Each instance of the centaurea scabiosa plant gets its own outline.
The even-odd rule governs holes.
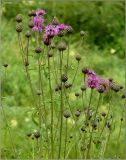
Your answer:
[[[115,122],[113,113],[112,112],[112,103],[114,93],[121,92],[121,87],[113,80],[102,77],[88,67],[83,67],[81,72],[80,66],[81,62],[84,63],[83,58],[77,51],[73,60],[70,59],[70,40],[73,35],[73,28],[68,24],[60,23],[57,17],[53,17],[52,22],[47,23],[45,17],[46,11],[42,10],[37,10],[28,12],[29,19],[28,26],[28,30],[25,34],[25,39],[23,36],[24,29],[23,22],[23,16],[20,14],[17,15],[16,20],[17,24],[16,29],[18,36],[18,42],[26,74],[31,91],[33,102],[33,106],[35,111],[32,117],[32,119],[36,126],[37,131],[29,136],[33,139],[33,142],[37,139],[37,146],[33,143],[33,159],[37,158],[50,159],[67,159],[71,158],[71,154],[73,151],[73,159],[84,158],[104,158],[106,152],[108,147],[109,141],[113,132],[113,128]],[[105,95],[109,95],[108,102],[107,101],[106,112],[101,108]],[[85,34],[82,30],[80,34],[81,43],[78,47],[82,47]],[[75,85],[78,78],[78,73],[80,73],[82,83],[79,87]],[[72,75],[70,74],[71,64],[72,61],[76,63],[76,66]],[[71,94],[74,92],[75,97],[73,101],[71,98]],[[103,136],[108,136],[108,141],[103,140]],[[100,146],[99,153],[95,155],[96,152],[98,152],[97,148],[98,144]],[[78,91],[76,93],[74,89],[78,87]],[[120,128],[118,137],[120,137],[121,129]],[[121,122],[120,127],[122,127],[122,120]]]

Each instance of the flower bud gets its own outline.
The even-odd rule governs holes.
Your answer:
[[[65,42],[61,42],[57,45],[59,46],[57,47],[59,51],[62,51],[66,50],[67,47]]]
[[[80,35],[82,38],[85,34],[85,32],[83,31],[82,32],[81,30]]]
[[[16,25],[16,31],[18,32],[22,32],[23,28],[21,23],[20,23]]]
[[[22,22],[22,15],[20,14],[19,13],[16,17],[16,20],[18,23]]]
[[[86,90],[86,88],[84,84],[83,86],[82,84],[81,89],[82,92]]]
[[[82,72],[82,73],[87,74],[88,72],[88,68],[87,67],[83,67]]]
[[[3,65],[6,69],[8,66],[8,64],[3,64]]]
[[[41,47],[37,47],[36,49],[35,47],[35,52],[37,53],[41,53],[42,50]]]
[[[34,24],[31,20],[28,25],[30,27],[28,28],[33,28],[34,26]]]
[[[47,55],[49,58],[53,57],[53,52],[51,51],[50,50],[47,54]]]
[[[80,116],[81,112],[77,110],[75,113],[75,116],[78,117]]]
[[[28,39],[29,38],[31,37],[31,32],[29,31],[27,31],[25,35]]]
[[[106,114],[107,113],[103,112],[101,113],[104,118],[106,115]]]
[[[29,17],[36,16],[36,12],[33,10],[29,12],[28,15]]]
[[[103,93],[105,91],[105,87],[102,85],[100,85],[97,90],[99,93]]]
[[[59,21],[57,17],[54,17],[52,23],[54,25],[58,25],[59,23]]]
[[[122,97],[123,99],[126,98],[126,94],[123,94]]]
[[[63,115],[64,115],[65,118],[69,118],[70,117],[70,113],[66,111],[65,111]]]
[[[77,97],[81,96],[80,95],[80,93],[76,92],[75,95]]]
[[[123,121],[123,118],[122,118],[119,120]]]
[[[28,134],[27,132],[27,137],[31,137],[32,133],[30,131]]]
[[[62,82],[66,82],[68,79],[67,75],[63,74],[61,77]]]
[[[60,37],[63,37],[64,35],[64,31],[60,30],[57,35]]]
[[[78,62],[81,60],[81,55],[79,54],[78,53],[75,57]]]
[[[37,130],[34,134],[34,136],[37,140],[41,135],[39,131],[38,131]]]

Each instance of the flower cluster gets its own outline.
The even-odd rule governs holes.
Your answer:
[[[104,87],[104,91],[107,91],[109,88],[109,80],[107,79],[102,79],[104,78],[97,76],[99,75],[96,75],[95,71],[89,70],[88,69],[86,74],[87,76],[86,83],[87,87],[92,88],[90,89],[94,89],[94,88],[98,90],[101,86]]]
[[[43,10],[37,10],[34,15],[35,15],[32,20],[33,25],[33,29],[32,27],[33,31],[37,32],[41,32],[44,27],[44,20],[43,15],[44,15],[47,13]]]
[[[55,36],[60,35],[61,30],[62,31],[66,31],[72,28],[70,27],[72,26],[68,26],[64,24],[52,25],[54,24],[50,24],[45,27],[44,36],[44,43],[46,44],[50,44],[51,37],[52,38]]]
[[[72,27],[68,25],[56,23],[52,22],[52,23],[47,25],[47,27],[44,23],[44,18],[43,16],[47,13],[43,10],[36,10],[38,11],[34,11],[34,15],[32,12],[32,16],[33,16],[31,21],[33,24],[32,30],[36,32],[42,32],[43,30],[43,38],[44,44],[49,45],[51,40],[51,38],[55,37],[53,36],[61,35],[61,32],[69,31],[68,32],[72,30]],[[55,18],[57,17],[54,17],[54,22],[55,20],[59,21]]]

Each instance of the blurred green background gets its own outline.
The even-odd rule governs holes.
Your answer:
[[[34,9],[43,9],[47,11],[46,17],[48,22],[52,20],[53,16],[57,16],[61,23],[69,24],[73,27],[74,31],[73,35],[71,37],[71,49],[70,56],[73,57],[75,53],[79,52],[82,56],[83,59],[81,63],[81,67],[88,66],[96,71],[100,75],[107,78],[112,77],[120,84],[125,85],[124,73],[125,75],[124,66],[124,11],[125,7],[124,5],[124,1],[83,1],[69,0],[63,1],[59,0],[43,1],[38,0],[34,1],[19,1],[11,2],[4,0],[2,4],[2,16],[1,31],[2,35],[1,56],[1,66],[2,86],[3,105],[5,109],[9,123],[13,130],[14,140],[16,142],[16,146],[19,150],[22,156],[26,158],[27,150],[28,143],[25,135],[30,129],[35,127],[35,124],[31,120],[31,112],[33,111],[30,91],[29,87],[26,82],[25,72],[24,71],[21,58],[19,51],[18,44],[17,34],[15,30],[15,16],[19,13],[23,14],[24,18],[24,27],[28,20],[27,15],[28,11]],[[115,114],[117,115],[117,125],[119,120],[119,115],[121,114],[123,103],[119,98],[115,96],[116,97],[113,105]],[[76,48],[79,44],[80,36],[79,32],[83,29],[87,33],[85,38],[83,47],[79,49]],[[119,145],[119,155],[124,159],[124,126],[123,128],[123,133],[121,137],[121,141]],[[8,138],[3,138],[3,142],[2,147],[8,151],[3,151],[3,155],[9,154],[13,156],[7,146],[9,146],[9,135]],[[111,141],[110,149],[107,154],[114,157],[115,147],[114,141]],[[6,71],[2,65],[6,63],[9,65]],[[111,139],[116,139],[116,131]],[[3,136],[7,137],[8,133],[4,133]],[[24,31],[25,31],[29,28],[25,26]],[[81,81],[78,79],[77,86]],[[20,146],[24,146],[21,150]],[[72,70],[71,74],[75,73]],[[3,125],[4,130],[6,126]]]

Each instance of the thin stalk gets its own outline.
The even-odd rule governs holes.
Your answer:
[[[73,84],[75,80],[76,76],[78,72],[79,66],[79,62],[78,62],[76,70],[72,81],[72,87],[73,85]]]
[[[50,91],[51,105],[51,158],[53,159],[54,158],[53,147],[53,122],[54,124],[53,119],[54,114],[53,103],[53,96],[51,82],[51,78],[50,65],[50,61],[48,56],[48,64],[49,78],[49,85]]]
[[[67,119],[66,117],[66,122],[65,135],[65,143],[64,156],[64,160],[66,157],[66,153],[67,147],[66,143],[67,145]]]
[[[91,150],[91,145],[93,134],[93,126],[92,128],[92,132],[91,130],[90,136],[89,145],[86,158],[91,158],[89,156],[90,148]],[[96,111],[94,117],[94,123],[96,121],[96,117],[98,110],[100,104],[101,94],[99,94],[98,105],[97,103]]]
[[[39,60],[39,73],[40,83],[42,96],[42,100],[44,108],[45,118],[43,118],[43,122],[45,123],[46,129],[47,143],[48,141],[47,145],[48,143],[48,148],[49,146],[48,142],[49,143],[48,133],[47,129],[46,116],[46,109],[45,100],[43,88],[43,81],[41,71],[41,64]],[[48,151],[48,157],[49,155],[49,149]]]
[[[109,132],[109,134],[104,148],[102,157],[104,158],[105,153],[107,149],[110,137],[111,133],[111,129]],[[111,125],[113,125],[113,118],[112,121]]]
[[[69,108],[71,113],[72,117],[74,120],[75,121],[74,115],[71,108],[68,97],[67,98],[66,88],[64,86],[64,91],[65,95],[68,105]]]
[[[120,126],[120,127],[117,139],[116,148],[117,149],[116,152],[116,158],[118,158],[117,155],[118,151],[118,147],[120,138],[122,126],[122,122],[124,121],[121,121]]]
[[[27,65],[26,67],[25,65],[25,69],[27,77],[27,78],[29,82],[30,87],[32,94],[35,105],[37,104],[35,103],[36,101],[33,88],[32,85],[30,75],[28,69]],[[25,64],[25,60],[26,62],[24,55],[25,57],[24,47],[23,49],[22,41],[20,35],[21,34],[18,34],[18,38],[20,51],[22,58],[24,64]]]
[[[34,144],[34,140],[32,140],[32,159],[35,160],[35,149]]]
[[[38,101],[38,105],[39,111],[38,109],[39,113],[39,129],[41,134],[40,141],[40,151],[42,154],[42,145],[41,147],[42,139],[42,130],[41,132],[42,124],[42,116],[41,103],[41,98],[39,94]],[[38,60],[38,87],[40,92],[41,87],[40,80],[41,80],[40,77],[40,70],[39,61],[39,57]]]
[[[112,100],[112,94],[111,93],[110,98],[111,102],[110,100],[109,105],[107,116],[106,116],[104,124],[102,129],[100,133],[100,137],[101,137],[106,125],[106,121],[107,122],[110,111],[111,104]]]
[[[60,122],[60,134],[59,141],[60,139],[59,144],[59,151],[58,156],[59,160],[61,156],[61,152],[62,138],[62,134],[63,120],[63,93],[62,89],[63,91],[62,84],[62,79],[61,82],[61,86],[60,99],[61,99],[60,104],[60,117],[61,115],[60,119],[61,117]],[[60,54],[60,77],[61,79],[62,71],[62,51]]]
[[[58,86],[57,76],[58,78],[57,73],[55,62],[54,57],[53,55],[53,61],[54,69],[55,77],[54,75],[56,83]]]
[[[88,109],[87,107],[86,120],[85,121],[87,125],[88,117],[88,111],[91,104],[92,97],[93,93],[93,89],[91,89],[90,97],[89,102]],[[84,132],[84,145],[85,147],[85,142],[86,132]],[[85,151],[84,149],[84,153],[85,155]]]
[[[82,90],[82,104],[84,108],[84,93],[83,95],[84,92]]]
[[[4,118],[6,126],[7,126],[8,132],[10,136],[10,140],[12,145],[13,153],[14,151],[15,158],[17,158],[16,155],[16,150],[13,139],[11,133],[7,120],[5,112],[2,104],[1,105],[1,106]]]
[[[28,37],[27,42],[26,55],[26,62],[28,63],[29,62],[28,58],[29,46],[29,38]]]
[[[66,71],[66,75],[68,71],[69,58],[69,56],[70,44],[69,46],[70,42],[69,43],[70,39],[70,34],[68,37],[68,48],[67,52],[68,50],[67,55],[67,60]]]

